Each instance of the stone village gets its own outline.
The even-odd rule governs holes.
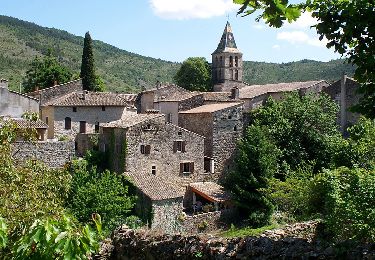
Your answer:
[[[139,199],[135,209],[138,214],[152,229],[160,229],[168,233],[184,232],[189,233],[196,232],[202,223],[210,229],[216,228],[224,220],[232,217],[233,211],[229,196],[220,185],[221,180],[230,170],[237,142],[241,137],[247,123],[246,112],[260,106],[270,97],[279,100],[285,92],[295,91],[301,94],[325,92],[341,107],[337,119],[342,131],[357,120],[358,115],[348,112],[347,108],[359,101],[359,97],[355,92],[358,85],[354,80],[345,76],[331,84],[323,80],[319,81],[298,82],[258,85],[250,85],[243,82],[243,64],[242,55],[235,42],[231,26],[228,21],[216,50],[212,54],[212,80],[214,85],[213,92],[192,92],[175,85],[157,83],[155,87],[136,94],[104,93],[83,91],[81,81],[77,80],[26,94],[22,94],[8,89],[6,80],[0,81],[0,116],[13,119],[19,128],[35,128],[38,133],[38,143],[32,144],[21,140],[13,145],[15,161],[29,158],[41,160],[51,167],[62,167],[75,156],[83,156],[87,150],[95,148],[110,154],[111,170],[130,177],[136,187]],[[37,112],[40,119],[34,122],[25,121],[21,116],[26,111]]]

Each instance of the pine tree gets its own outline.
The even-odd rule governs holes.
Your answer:
[[[92,40],[90,35],[89,32],[86,32],[84,40],[81,69],[80,77],[82,78],[83,89],[86,90],[95,91],[96,89],[96,77],[95,73],[94,60],[92,46]]]

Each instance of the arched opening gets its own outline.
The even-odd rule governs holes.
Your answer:
[[[235,56],[235,67],[238,67],[238,58],[239,57]]]
[[[70,130],[71,128],[71,118],[70,117],[66,117],[65,120],[65,128],[66,130]]]
[[[235,80],[238,80],[239,78],[238,70],[235,70]]]
[[[233,67],[233,56],[230,56],[229,62],[229,66],[232,67]]]

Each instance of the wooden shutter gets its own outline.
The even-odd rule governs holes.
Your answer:
[[[182,152],[185,152],[186,151],[185,147],[186,145],[186,141],[183,141],[182,144]]]
[[[180,163],[180,174],[184,173],[183,172],[184,167],[184,163]]]
[[[174,141],[173,144],[173,152],[176,153],[177,151],[177,141]]]
[[[151,146],[150,145],[146,145],[146,154],[150,154]]]
[[[194,172],[194,162],[191,162],[190,165],[190,173],[193,174]]]

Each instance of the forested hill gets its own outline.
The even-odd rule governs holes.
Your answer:
[[[14,18],[0,15],[0,78],[9,79],[11,89],[17,89],[34,57],[44,55],[51,49],[54,55],[59,58],[60,62],[78,74],[80,69],[83,41],[83,37],[73,35],[65,31],[40,26]],[[163,82],[170,82],[181,64],[143,56],[125,51],[100,41],[94,41],[94,50],[95,60],[98,72],[104,80],[109,90],[114,91],[138,91],[143,87],[152,87],[157,80]],[[244,69],[244,80],[249,83],[270,83],[324,79],[329,80],[337,80],[344,70],[349,75],[353,75],[353,68],[349,65],[344,65],[342,60],[337,60],[325,63],[315,61],[303,60],[303,61],[280,64],[259,62],[245,62]]]

